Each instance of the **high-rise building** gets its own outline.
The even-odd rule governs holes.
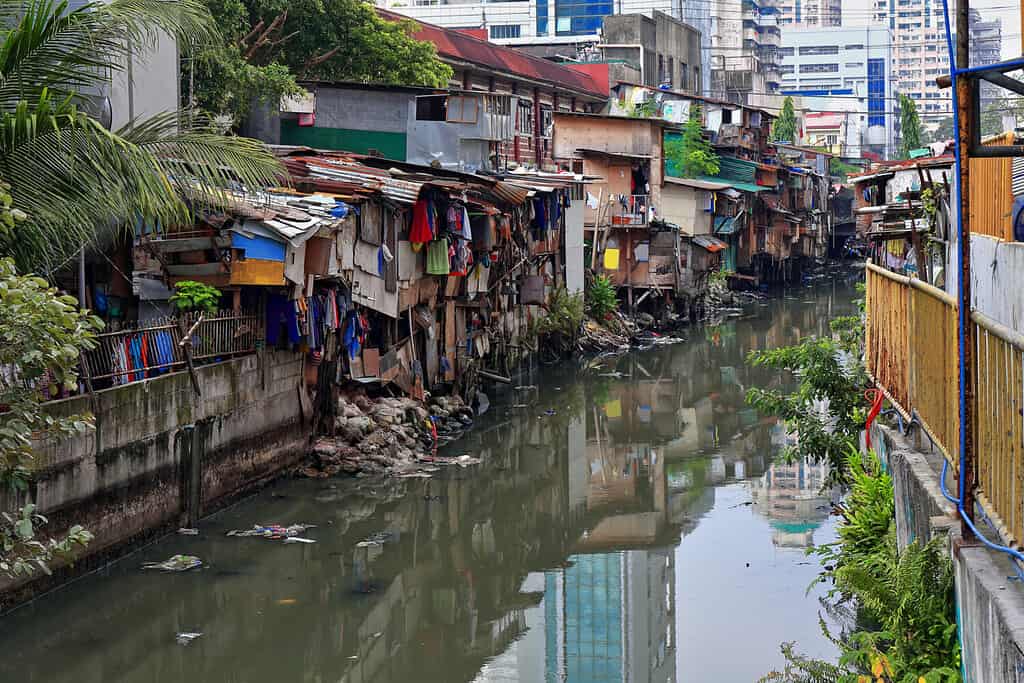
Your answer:
[[[948,72],[948,51],[946,45],[942,3],[937,0],[850,0],[844,7],[843,26],[887,26],[893,34],[893,68],[896,93],[905,95],[915,101],[919,114],[925,122],[951,116],[951,92],[947,89],[940,89],[935,82],[937,77]],[[949,7],[951,21],[955,16],[955,0],[950,0]]]
[[[829,27],[837,27],[843,25],[841,0],[779,0],[778,6],[779,14],[779,22],[782,26]]]
[[[781,82],[778,53],[781,37],[776,4],[776,0],[711,0],[711,95],[742,104],[749,104],[751,95],[762,95],[776,92]]]
[[[789,26],[784,29],[781,48],[782,94],[799,96],[806,110],[835,115],[829,119],[838,122],[837,140],[830,142],[830,147],[838,144],[843,157],[859,157],[865,149],[886,158],[894,152],[895,122],[892,31],[885,27],[860,27],[804,28]]]
[[[1002,24],[1000,19],[985,21],[978,10],[970,9],[969,14],[970,44],[971,66],[976,66],[995,63],[1001,60]],[[989,104],[1010,93],[987,81],[981,81],[981,104],[982,110]]]

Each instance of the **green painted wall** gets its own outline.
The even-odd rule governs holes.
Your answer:
[[[402,161],[406,161],[406,134],[402,133],[382,132],[322,127],[299,127],[295,121],[281,121],[281,144],[306,146],[319,149],[348,151],[367,155],[372,150],[387,158]]]

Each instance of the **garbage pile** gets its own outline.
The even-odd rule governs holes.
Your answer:
[[[242,530],[231,530],[225,535],[231,537],[258,537],[270,540],[279,540],[285,543],[315,543],[315,540],[300,537],[306,530],[315,528],[315,525],[303,524],[294,524],[287,527],[275,524],[265,525],[256,524],[252,529]]]
[[[166,560],[158,562],[146,562],[141,565],[141,569],[152,570],[159,570],[165,572],[182,572],[202,566],[202,562],[198,557],[190,555],[176,554]]]
[[[408,469],[410,465],[429,459],[436,449],[460,437],[467,428],[473,424],[474,411],[457,396],[431,397],[427,404],[411,398],[369,398],[364,392],[339,396],[333,435],[319,437],[313,444],[306,464],[300,469],[300,473],[310,478],[324,478],[340,474],[376,474]]]

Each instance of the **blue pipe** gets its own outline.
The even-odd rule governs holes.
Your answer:
[[[964,508],[966,492],[964,472],[966,461],[966,412],[967,368],[965,362],[966,333],[969,322],[970,301],[964,301],[964,270],[963,266],[964,246],[962,203],[963,192],[961,171],[962,167],[961,146],[958,141],[954,155],[956,175],[957,200],[956,207],[958,245],[959,249],[957,275],[959,305],[958,310],[959,413],[959,448],[960,446],[958,485],[959,496],[955,500],[960,518],[983,544],[992,549],[1009,555],[1020,562],[1024,562],[1024,555],[1014,549],[991,542],[981,534]],[[953,90],[953,126],[959,136],[959,105],[957,89],[957,75],[972,72],[966,65],[962,70],[957,68],[955,52],[951,33],[948,6],[948,0],[942,0],[945,23],[945,34],[950,62],[950,73]],[[944,476],[948,466],[944,463],[941,485],[943,493],[948,500],[954,500],[945,490]],[[976,67],[974,71],[982,70]]]
[[[958,309],[958,349],[959,383],[958,393],[959,409],[959,440],[960,464],[958,482],[958,510],[962,518],[967,518],[962,506],[965,495],[965,479],[962,475],[965,467],[966,439],[965,419],[966,413],[967,371],[965,360],[966,334],[970,302],[963,302],[964,282],[963,258],[964,254],[964,239],[962,205],[962,163],[961,146],[958,142],[954,149],[955,173],[955,185],[957,189],[956,216],[958,247],[957,285],[960,302]],[[950,73],[953,91],[953,129],[959,134],[959,107],[957,87],[958,81],[958,67],[952,37],[948,7],[948,0],[942,0],[945,23],[945,35],[950,62]]]
[[[948,462],[944,456],[942,470],[940,476],[940,489],[943,496],[950,502],[958,506],[959,507],[960,499],[956,498],[949,494],[945,484],[946,477],[948,472]]]
[[[982,65],[957,69],[956,73],[960,75],[976,73],[988,71],[992,71],[994,67],[1005,67],[1009,70],[1013,70],[1019,68],[1024,68],[1024,58],[1009,60],[995,64]],[[947,43],[952,42],[947,36]],[[949,33],[947,23],[947,34]],[[951,53],[951,63],[953,53]],[[955,90],[954,95],[955,98]]]

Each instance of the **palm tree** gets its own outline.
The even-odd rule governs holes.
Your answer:
[[[174,112],[131,122],[117,131],[108,131],[90,111],[91,95],[127,64],[131,54],[150,49],[162,34],[173,36],[182,47],[207,43],[217,30],[207,9],[197,0],[115,0],[72,8],[63,0],[0,0],[0,45],[0,177],[9,187],[14,215],[23,218],[15,224],[0,223],[0,255],[13,257],[21,270],[51,271],[107,230],[132,229],[140,221],[159,226],[189,223],[195,210],[222,204],[234,188],[267,186],[279,180],[283,169],[268,149],[258,141],[218,134],[204,117],[188,112]]]

